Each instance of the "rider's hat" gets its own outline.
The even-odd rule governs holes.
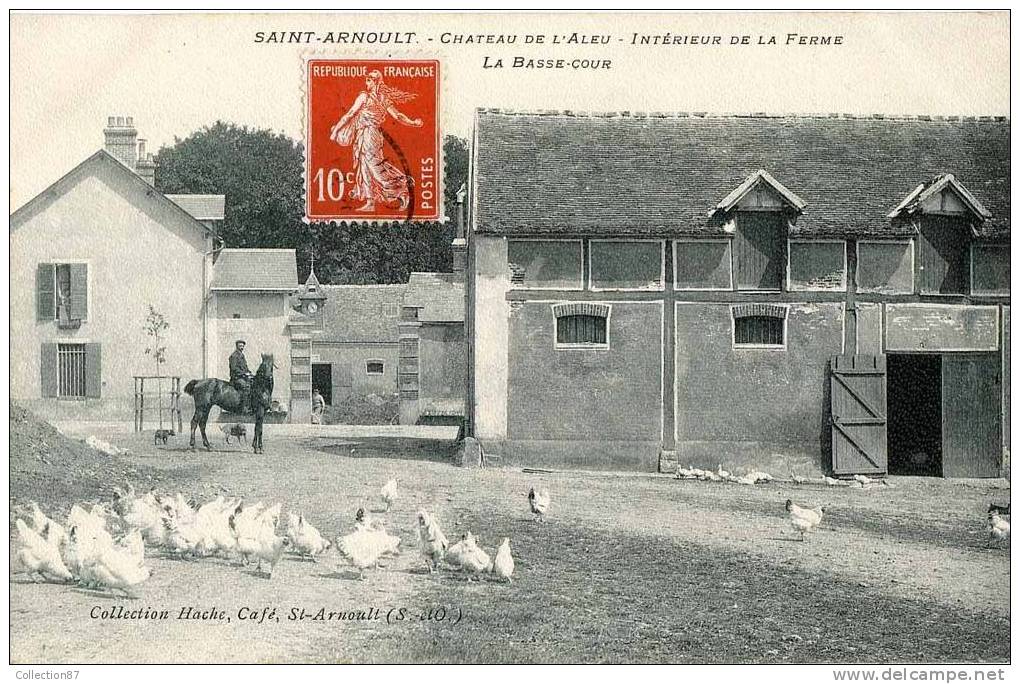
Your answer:
[[[239,339],[235,341],[235,346],[238,344],[245,344],[246,346],[246,341],[242,339]]]

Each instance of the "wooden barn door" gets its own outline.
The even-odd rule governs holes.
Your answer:
[[[942,356],[943,437],[942,460],[943,477],[996,477],[1000,476],[1001,448],[1001,390],[1000,359],[998,354],[949,354]]]
[[[831,359],[831,390],[832,456],[833,472],[837,475],[868,474],[884,474],[887,470],[886,359],[884,355],[837,355]]]

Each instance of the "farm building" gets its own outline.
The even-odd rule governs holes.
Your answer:
[[[311,380],[312,389],[319,389],[328,405],[354,394],[395,394],[397,390],[397,376],[400,312],[406,286],[401,284],[387,285],[320,285],[313,268],[297,300],[301,317],[309,321]]]
[[[227,377],[227,359],[238,337],[249,340],[248,359],[254,370],[262,352],[276,355],[276,393],[283,413],[289,409],[293,384],[299,394],[298,414],[308,416],[311,389],[301,398],[300,373],[292,380],[288,295],[298,289],[294,250],[226,250],[215,232],[224,215],[224,195],[164,195],[153,187],[155,164],[130,117],[110,117],[104,132],[106,145],[11,215],[11,335],[20,342],[11,349],[11,394],[31,409],[53,419],[130,421],[136,407],[136,376],[155,375],[154,359],[144,352],[154,341],[142,330],[151,304],[171,324],[165,335],[166,359],[160,374],[186,380],[211,376]],[[190,397],[182,395],[179,403],[186,422],[192,412]],[[154,383],[146,385],[150,410],[155,400]],[[149,427],[156,421],[155,411],[148,411]]]
[[[469,431],[505,462],[666,471],[685,465],[802,474],[905,473],[979,477],[998,476],[1009,435],[1009,121],[1002,118],[540,114],[479,110],[473,135],[466,335],[469,341]]]
[[[464,333],[464,286],[462,269],[449,273],[412,273],[405,293],[400,326],[400,423],[405,424],[427,423],[462,425],[465,413],[466,351]]]
[[[301,292],[292,299],[291,327],[308,339],[312,388],[321,392],[328,405],[353,395],[390,395],[400,393],[400,423],[463,421],[465,384],[464,297],[463,273],[411,273],[408,284],[364,285],[320,285],[313,268]]]
[[[217,349],[212,366],[214,377],[229,378],[229,358],[237,340],[246,340],[246,359],[252,371],[256,370],[261,360],[261,354],[272,354],[277,368],[274,374],[274,397],[278,404],[274,412],[307,416],[310,410],[303,410],[312,400],[304,357],[292,359],[294,349],[301,346],[292,344],[290,296],[298,289],[296,255],[293,249],[224,248],[218,252],[210,289],[209,324]],[[219,420],[236,421],[238,417],[223,413]]]
[[[206,293],[212,278],[216,223],[223,219],[224,197],[220,196],[166,196],[152,188],[155,164],[129,117],[111,117],[104,131],[106,145],[10,215],[11,274],[11,336],[19,343],[11,347],[11,394],[41,416],[101,420],[131,420],[134,404],[134,375],[154,375],[154,361],[143,352],[152,342],[142,330],[150,304],[171,323],[164,374],[201,377],[211,368],[216,353],[206,317]]]

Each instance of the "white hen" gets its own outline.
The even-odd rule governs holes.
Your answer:
[[[269,565],[267,576],[271,578],[276,566],[282,558],[290,542],[287,538],[275,534],[275,529],[270,518],[262,520],[261,528],[254,540],[255,546],[252,555],[257,559],[256,572],[263,572],[263,562]]]
[[[46,579],[50,577],[65,581],[73,579],[72,574],[66,566],[62,558],[58,545],[50,541],[44,536],[48,531],[44,526],[43,535],[32,529],[21,519],[17,519],[16,524],[20,547],[16,556],[32,578],[37,574]]]
[[[320,532],[301,515],[297,515],[293,513],[288,513],[288,522],[287,535],[293,547],[302,555],[310,558],[315,562],[317,556],[323,554],[332,544],[322,536]]]
[[[436,571],[444,557],[449,545],[448,539],[442,531],[437,521],[427,512],[420,509],[417,515],[418,527],[418,536],[420,549],[428,570],[431,573]]]
[[[394,477],[388,481],[381,489],[380,494],[386,506],[387,512],[391,507],[392,505],[399,497],[397,481]]]
[[[492,564],[492,572],[499,577],[505,579],[512,584],[512,576],[515,568],[515,564],[511,552],[509,538],[504,538],[496,553],[495,557]]]
[[[536,517],[537,521],[544,522],[545,515],[548,511],[551,504],[551,499],[549,491],[537,490],[533,487],[529,490],[528,498],[531,511]]]
[[[32,528],[37,532],[44,535],[49,542],[60,545],[66,537],[66,531],[63,526],[50,518],[41,510],[37,502],[31,500],[30,504],[32,520]]]
[[[136,598],[127,590],[151,577],[151,570],[143,565],[141,559],[126,549],[107,548],[102,550],[98,555],[88,560],[83,570],[83,576],[92,582],[101,586],[121,591],[125,595]]]
[[[377,522],[371,523],[366,520],[363,510],[359,509],[356,520],[355,531],[337,540],[337,547],[343,557],[359,571],[359,578],[364,579],[364,569],[376,567],[380,559],[385,555],[399,553],[400,538],[387,533],[382,524]]]
[[[800,534],[801,540],[804,542],[805,534],[814,530],[821,522],[824,512],[824,508],[820,506],[813,509],[801,507],[793,503],[789,498],[784,505],[788,513],[791,527]]]
[[[469,532],[462,536],[461,540],[449,548],[446,555],[446,560],[451,566],[467,572],[474,576],[487,571],[491,568],[491,560],[488,554],[478,546],[473,534]]]

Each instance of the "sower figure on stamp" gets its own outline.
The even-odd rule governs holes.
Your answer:
[[[396,105],[412,100],[417,96],[384,84],[381,71],[373,70],[366,77],[366,91],[360,92],[352,106],[331,129],[330,138],[342,146],[352,146],[353,158],[356,179],[350,194],[353,199],[365,201],[358,211],[368,212],[374,210],[376,202],[390,203],[399,200],[401,210],[407,209],[410,200],[409,193],[412,181],[400,168],[384,158],[384,137],[382,126],[388,115],[402,124],[411,127],[423,127],[422,119],[411,119],[396,109]]]
[[[238,339],[235,343],[235,350],[229,358],[230,383],[238,390],[241,395],[240,413],[245,414],[251,413],[250,398],[251,380],[253,376],[248,367],[244,353],[246,342]]]

